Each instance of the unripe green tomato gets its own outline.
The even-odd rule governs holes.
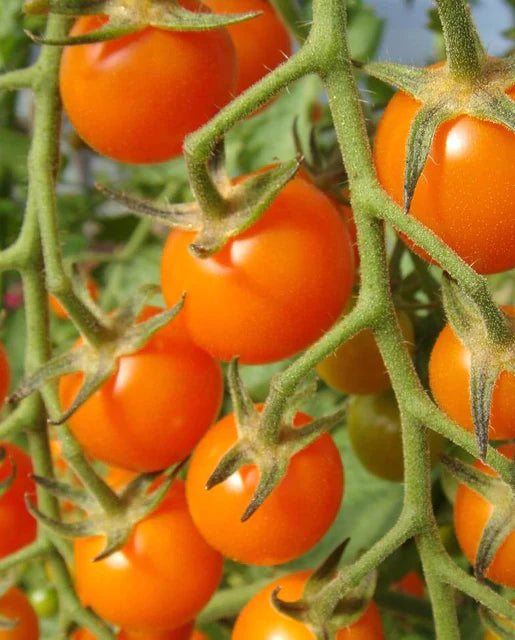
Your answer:
[[[365,468],[371,473],[384,479],[395,481],[402,481],[404,472],[400,415],[393,391],[390,390],[379,394],[364,396],[354,396],[349,400],[347,414],[347,427],[351,444],[356,455]],[[429,437],[432,465],[437,461],[443,442],[442,436],[430,431]]]
[[[317,371],[321,378],[331,387],[345,394],[372,394],[388,390],[391,386],[390,380],[380,353],[375,341],[372,329],[365,329],[347,341],[317,366]],[[414,332],[412,323],[408,315],[402,311],[397,311],[397,318],[405,341],[411,354],[414,347]],[[351,309],[347,308],[346,313]]]
[[[58,610],[58,599],[56,590],[52,587],[48,588],[38,588],[33,590],[28,593],[28,597],[38,617],[50,617],[56,614]]]

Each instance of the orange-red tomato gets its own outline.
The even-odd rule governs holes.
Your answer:
[[[2,344],[0,342],[0,410],[2,409],[9,390],[10,382],[10,370],[8,361],[6,353]]]
[[[92,607],[102,617],[126,630],[155,631],[177,628],[191,621],[212,596],[221,578],[223,559],[221,555],[207,544],[196,529],[187,508],[184,484],[177,480],[171,487],[160,506],[152,513],[137,524],[129,540],[122,549],[103,560],[94,562],[94,558],[105,548],[105,537],[77,538],[74,545],[77,589],[83,605]]]
[[[28,493],[32,500],[36,490],[34,481],[29,477],[33,472],[31,458],[22,450],[13,444],[2,442],[0,446],[6,450],[7,456],[0,468],[0,481],[7,479],[12,473],[12,460],[16,465],[16,475],[12,484],[0,498],[0,559],[29,544],[35,540],[37,531],[37,522],[26,509],[24,497]]]
[[[292,51],[291,39],[285,27],[270,4],[264,0],[204,0],[204,4],[217,13],[237,14],[253,11],[261,11],[262,15],[245,22],[227,27],[234,44],[239,64],[239,78],[237,88],[237,94],[242,92],[287,59]]]
[[[429,366],[430,387],[437,403],[451,418],[470,432],[474,431],[471,408],[470,387],[470,352],[455,334],[448,324],[439,335],[432,351]],[[496,440],[515,438],[515,421],[514,417],[515,395],[515,374],[505,370],[500,375],[496,382],[493,393],[489,429],[489,439]],[[503,307],[504,311],[511,316],[515,316],[515,307]]]
[[[18,621],[18,625],[9,630],[0,630],[0,640],[39,640],[39,633],[38,620],[35,612],[24,592],[14,586],[2,596],[0,598],[0,617]]]
[[[193,344],[182,329],[182,322],[176,318],[156,333],[140,351],[120,358],[117,372],[72,415],[68,423],[88,454],[105,462],[136,471],[149,471],[162,469],[187,456],[219,413],[223,392],[223,384],[220,366],[213,358]],[[83,380],[82,372],[61,377],[59,390],[62,406],[69,407]],[[153,308],[143,316],[157,312]]]
[[[190,232],[172,231],[165,245],[161,265],[161,284],[167,304],[172,305],[183,291],[187,292],[183,313],[187,329],[195,342],[215,357],[227,361],[238,355],[242,363],[255,364],[276,361],[290,356],[311,344],[327,330],[339,316],[350,293],[354,274],[351,243],[344,224],[330,200],[314,186],[301,179],[293,179],[283,189],[259,221],[230,241],[216,255],[203,259],[193,256],[187,247],[196,237]]]
[[[399,591],[411,596],[419,598],[423,597],[425,593],[425,585],[424,581],[416,571],[410,571],[396,582],[392,584],[390,588],[394,591]]]
[[[230,558],[249,564],[262,565],[280,564],[298,557],[307,551],[324,535],[336,516],[343,493],[343,469],[338,450],[329,434],[323,434],[310,445],[291,458],[286,475],[256,512],[244,524],[240,520],[254,493],[259,477],[259,472],[255,465],[244,466],[223,482],[208,491],[205,487],[209,477],[222,457],[238,439],[234,415],[229,414],[211,428],[195,449],[190,464],[187,479],[187,497],[191,513],[196,525],[208,543]],[[311,417],[298,412],[295,423],[299,426],[310,422]]]
[[[463,552],[471,564],[474,564],[481,535],[493,509],[492,505],[480,495],[464,484],[460,484],[458,488],[454,510],[454,521],[457,540]],[[515,530],[508,535],[500,546],[485,574],[491,581],[510,587],[515,588]],[[513,461],[515,453],[515,444],[504,445],[498,450]],[[487,475],[496,475],[493,469],[479,461],[473,465]]]
[[[176,629],[164,631],[122,631],[117,635],[116,640],[195,640],[195,635],[192,635],[193,626],[194,622],[190,622],[185,625]],[[85,629],[81,629],[73,633],[72,640],[97,640],[97,637]]]
[[[49,297],[49,304],[50,308],[55,315],[61,319],[65,320],[69,319],[68,313],[56,297],[50,294]],[[93,280],[88,280],[86,285],[90,296],[95,302],[98,300],[98,284]]]
[[[495,273],[515,267],[515,182],[513,174],[513,158],[515,154],[515,135],[503,126],[463,115],[441,125],[436,132],[426,164],[417,185],[411,206],[410,213],[432,230],[447,244],[480,273]],[[400,205],[404,202],[403,191],[406,149],[410,127],[421,103],[405,93],[398,91],[389,103],[378,127],[374,148],[374,156],[379,179],[388,194]],[[515,99],[515,86],[507,94]]]
[[[277,597],[285,601],[294,601],[301,598],[306,583],[312,572],[308,571],[301,571],[278,579],[266,587],[251,599],[243,609],[237,619],[232,636],[232,640],[314,640],[315,636],[305,625],[277,611],[273,606],[271,600],[271,594],[277,587],[281,587]],[[384,636],[382,624],[378,608],[374,602],[370,602],[363,615],[356,622],[337,631],[335,640],[383,640]]]
[[[191,640],[209,640],[208,636],[202,632],[198,630],[195,630],[193,633]]]
[[[238,64],[232,41],[225,29],[185,32],[148,27],[136,33],[105,42],[64,48],[60,73],[60,87],[65,109],[79,135],[98,152],[121,162],[136,163],[150,163],[164,161],[180,154],[185,136],[205,123],[230,100],[236,89]],[[76,36],[89,32],[103,24],[107,18],[96,16],[85,16],[78,19],[70,34]],[[182,0],[181,5],[192,10],[199,10],[202,6],[198,0]]]

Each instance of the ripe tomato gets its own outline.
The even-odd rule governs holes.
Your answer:
[[[165,631],[122,631],[117,635],[116,640],[194,640],[195,636],[192,636],[193,622],[190,622],[176,629]],[[71,640],[97,640],[96,636],[84,629],[80,629],[74,633]]]
[[[140,351],[120,358],[117,372],[73,414],[69,421],[72,430],[89,455],[111,464],[137,471],[149,471],[162,469],[187,456],[219,413],[223,392],[223,384],[220,366],[214,359],[191,342],[183,330],[181,321],[174,320],[157,332]],[[61,377],[59,390],[62,407],[68,407],[76,395],[83,380],[82,372]],[[145,315],[156,313],[157,309],[149,309]]]
[[[208,636],[202,632],[198,630],[195,630],[192,635],[191,640],[209,640]]]
[[[34,495],[36,490],[35,484],[29,476],[33,471],[31,459],[23,450],[12,444],[3,442],[0,446],[6,450],[7,458],[0,467],[0,481],[7,479],[11,475],[12,469],[11,459],[16,463],[16,475],[12,484],[0,498],[0,558],[9,555],[34,541],[36,537],[37,527],[36,521],[29,513],[26,508],[24,498],[25,494]]]
[[[3,346],[0,342],[0,411],[3,407],[9,390],[10,382],[10,372],[8,360]]]
[[[407,573],[399,580],[391,585],[391,590],[395,591],[399,591],[408,595],[419,598],[423,597],[425,593],[425,585],[424,581],[419,574],[412,570]]]
[[[515,266],[515,181],[513,177],[513,158],[515,154],[515,135],[500,125],[463,115],[441,125],[435,135],[429,156],[415,191],[410,213],[438,235],[449,246],[480,273],[493,273],[507,270]],[[421,104],[406,93],[397,92],[388,105],[379,125],[374,143],[374,157],[379,179],[388,194],[400,205],[404,203],[403,191],[406,149],[410,127]],[[507,94],[515,98],[515,86]]]
[[[39,640],[39,630],[37,617],[31,605],[23,591],[15,587],[13,587],[2,596],[0,598],[0,616],[12,620],[18,620],[17,626],[9,630],[0,630],[0,640]]]
[[[122,549],[103,560],[93,561],[105,546],[104,536],[76,539],[74,545],[77,590],[83,604],[91,607],[105,619],[127,630],[152,631],[172,629],[184,625],[193,619],[212,596],[221,578],[223,561],[222,556],[207,544],[195,527],[187,508],[184,483],[177,480],[171,487],[160,506],[152,513],[137,524],[129,540]]]
[[[398,406],[392,391],[387,391],[379,394],[363,396],[354,396],[349,400],[347,414],[347,429],[353,450],[363,465],[370,473],[385,479],[395,481],[402,481],[404,474],[402,438],[402,430]],[[439,434],[429,431],[429,440],[431,455],[431,461],[434,465],[438,459],[443,440]]]
[[[50,308],[54,314],[58,317],[63,320],[68,320],[69,317],[67,312],[56,297],[52,295],[49,295],[49,304]],[[98,284],[93,280],[88,280],[87,285],[86,284],[89,294],[95,303],[98,299]]]
[[[333,353],[317,365],[317,371],[321,378],[330,386],[343,393],[350,394],[372,394],[387,390],[391,387],[390,380],[371,329],[365,329],[343,344]],[[409,350],[413,353],[414,343],[414,331],[410,318],[403,311],[397,311],[397,318],[405,341]]]
[[[258,222],[229,242],[216,255],[203,259],[193,256],[187,246],[194,241],[194,233],[173,230],[165,245],[161,265],[161,284],[167,304],[173,304],[185,289],[187,295],[183,311],[187,328],[196,343],[217,358],[227,361],[239,354],[242,363],[251,364],[267,363],[285,358],[305,348],[322,335],[337,319],[350,293],[353,279],[352,247],[344,224],[329,199],[314,186],[301,179],[293,179],[284,188]]]
[[[193,519],[207,542],[230,558],[247,564],[264,565],[280,564],[298,557],[312,547],[325,533],[336,516],[343,493],[343,469],[338,450],[330,435],[324,434],[290,460],[287,474],[256,512],[243,524],[240,519],[252,497],[260,474],[254,465],[246,465],[208,492],[205,487],[207,480],[222,457],[238,439],[234,415],[230,413],[208,431],[195,450],[190,463],[186,484],[188,502]],[[294,423],[299,426],[310,422],[311,417],[299,412]]]
[[[448,324],[439,335],[433,348],[429,364],[429,374],[430,386],[434,397],[440,408],[465,429],[474,432],[471,408],[470,387],[470,352],[455,334]],[[513,417],[513,409],[515,398],[515,374],[505,371],[500,374],[493,391],[489,429],[489,439],[496,440],[515,438],[515,421]],[[509,316],[515,316],[515,306],[502,308]]]
[[[182,32],[146,27],[142,31],[106,42],[65,48],[60,69],[60,87],[65,109],[79,135],[95,150],[120,162],[139,163],[162,162],[180,154],[184,137],[205,123],[230,100],[236,88],[237,78],[237,62],[233,44],[226,30],[220,29],[192,32]],[[77,36],[91,31],[103,24],[107,18],[96,16],[85,16],[78,19],[71,31],[71,35]],[[202,6],[198,0],[182,0],[181,4],[187,9],[198,10]]]
[[[278,597],[285,601],[294,601],[301,598],[306,583],[312,571],[301,571],[278,579],[266,587],[251,599],[240,613],[236,621],[231,640],[314,640],[315,635],[303,624],[278,612],[273,606],[271,600],[271,595],[275,588],[281,587]],[[375,603],[370,602],[362,617],[352,624],[342,628],[336,633],[335,640],[383,640],[384,636],[379,611]]]
[[[484,528],[492,512],[492,506],[488,501],[464,484],[459,484],[454,509],[454,523],[458,542],[463,552],[471,564],[474,564],[479,542]],[[499,584],[514,588],[515,582],[515,529],[506,538],[499,548],[493,560],[485,574],[487,578]],[[499,451],[512,460],[515,454],[515,444],[511,444],[500,447]],[[474,467],[491,476],[496,475],[493,469],[477,460]]]
[[[264,0],[204,0],[204,4],[217,13],[235,14],[253,11],[261,11],[262,15],[249,21],[227,27],[234,44],[239,64],[239,78],[237,88],[238,95],[287,59],[293,50],[288,32],[271,5]]]

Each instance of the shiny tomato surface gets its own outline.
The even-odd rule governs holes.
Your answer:
[[[238,66],[233,44],[225,29],[184,32],[147,27],[140,32],[105,42],[65,47],[60,70],[60,88],[65,109],[78,134],[96,151],[120,162],[135,163],[152,163],[167,160],[180,154],[184,137],[208,121],[235,93],[238,74]],[[105,23],[106,18],[97,16],[84,16],[78,19],[71,31],[71,35],[76,36],[92,31]],[[197,11],[202,5],[197,0],[181,0],[181,6]]]
[[[470,432],[474,431],[471,407],[470,386],[470,371],[471,361],[470,352],[448,324],[439,335],[433,348],[429,364],[429,372],[430,386],[434,397],[441,409],[460,425]],[[515,373],[506,370],[499,375],[493,391],[489,429],[489,439],[496,440],[515,438],[515,419],[514,415],[515,399]],[[504,312],[511,316],[515,316],[515,307],[503,307]]]
[[[514,174],[515,134],[501,125],[463,115],[440,125],[435,135],[426,164],[417,185],[409,212],[435,233],[479,273],[495,273],[515,267],[515,178]],[[410,127],[421,105],[413,97],[398,91],[389,103],[379,124],[374,145],[374,157],[379,179],[388,194],[401,206],[404,201],[403,191],[406,151]],[[515,86],[507,94],[515,98]]]
[[[223,382],[220,366],[212,357],[192,343],[182,328],[182,322],[178,316],[155,334],[143,348],[135,353],[120,358],[117,371],[68,420],[72,430],[90,456],[111,464],[136,471],[151,471],[165,468],[187,456],[217,416],[223,395]],[[82,372],[61,377],[59,391],[63,408],[68,407],[76,396],[83,379]],[[147,308],[145,315],[156,313],[157,309]]]
[[[278,612],[273,606],[271,600],[271,595],[275,588],[280,587],[278,597],[285,601],[294,601],[301,598],[306,583],[312,572],[308,571],[301,571],[278,579],[266,587],[251,599],[243,609],[237,619],[232,635],[231,640],[314,640],[315,636],[306,625]],[[335,640],[384,640],[384,634],[380,615],[377,606],[371,601],[363,615],[355,622],[338,630],[335,636]]]
[[[301,179],[293,179],[283,189],[260,219],[213,256],[203,259],[193,256],[187,246],[194,241],[195,233],[172,231],[165,245],[161,265],[161,284],[167,304],[172,305],[185,290],[186,299],[183,311],[186,326],[194,342],[220,360],[227,361],[238,355],[243,364],[267,363],[285,358],[307,347],[324,333],[339,316],[350,293],[354,276],[354,270],[351,243],[344,223],[330,200],[314,186]]]
[[[205,487],[209,477],[222,457],[238,439],[234,415],[229,414],[211,428],[194,451],[189,468],[186,487],[189,507],[196,525],[208,543],[230,558],[249,564],[262,565],[280,564],[298,557],[307,551],[324,535],[336,516],[343,493],[343,469],[338,450],[329,434],[324,434],[291,458],[286,475],[265,501],[247,521],[242,523],[241,518],[253,495],[259,478],[259,471],[255,465],[244,466],[223,482],[208,491]],[[312,418],[299,412],[296,418],[296,425],[307,424]]]
[[[205,542],[196,528],[188,511],[183,483],[177,479],[171,487],[159,507],[136,525],[130,538],[121,550],[100,561],[93,560],[105,548],[105,537],[77,538],[74,545],[77,590],[82,603],[93,608],[102,617],[126,630],[151,631],[173,629],[188,624],[204,606],[216,590],[222,574],[223,557]],[[149,593],[153,597],[141,597]]]

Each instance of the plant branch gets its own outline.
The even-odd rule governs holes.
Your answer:
[[[0,90],[7,90],[12,91],[30,88],[35,76],[35,67],[28,67],[28,68],[11,71],[0,75]]]

